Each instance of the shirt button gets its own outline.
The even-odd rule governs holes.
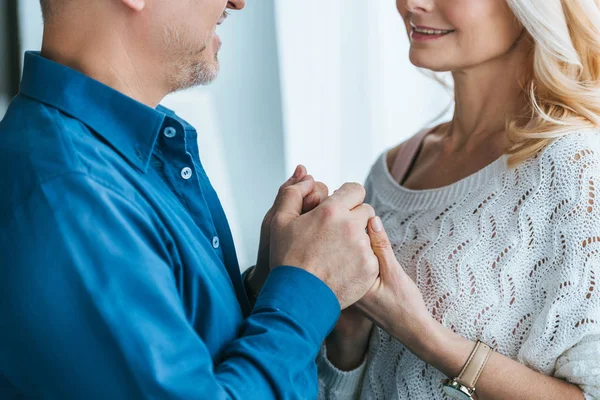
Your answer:
[[[176,129],[172,127],[166,127],[163,132],[166,137],[169,138],[173,138],[176,134]]]
[[[183,179],[187,180],[191,178],[192,176],[192,169],[188,167],[186,167],[181,170],[181,175]]]
[[[216,235],[214,238],[213,236],[212,243],[214,249],[215,249],[219,248],[220,242],[219,238]]]

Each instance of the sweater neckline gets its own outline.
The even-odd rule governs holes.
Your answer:
[[[490,184],[492,180],[496,179],[508,170],[507,162],[508,156],[506,153],[491,163],[474,173],[451,184],[437,188],[420,190],[415,190],[407,188],[396,181],[391,174],[387,166],[387,152],[385,152],[376,163],[374,173],[374,177],[381,177],[377,182],[377,192],[387,202],[393,204],[402,204],[403,207],[418,206],[430,207],[439,204],[448,204],[478,188],[485,184]]]

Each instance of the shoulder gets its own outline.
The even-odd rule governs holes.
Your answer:
[[[526,161],[540,166],[534,169],[539,176],[539,181],[537,200],[535,206],[539,210],[547,210],[546,221],[565,235],[580,242],[589,237],[597,236],[600,231],[600,206],[597,202],[600,194],[599,180],[600,174],[600,130],[589,130],[585,131],[574,131],[558,138],[548,146],[537,156],[538,160]]]
[[[600,130],[594,129],[580,131],[574,131],[566,134],[555,140],[540,153],[540,165],[543,178],[550,179],[550,183],[554,183],[558,184],[556,188],[573,188],[581,187],[584,179],[587,176],[595,181],[600,173]]]
[[[565,162],[576,163],[583,160],[591,161],[600,159],[600,129],[590,129],[588,130],[578,130],[567,133],[556,139],[542,151],[540,155],[543,162]]]
[[[78,128],[73,124],[68,122],[69,118],[53,108],[22,95],[18,95],[11,103],[4,118],[0,123],[0,191],[9,195],[0,197],[0,205],[2,209],[12,208],[42,183],[64,174],[78,170],[77,154],[70,142],[66,133]]]
[[[19,94],[11,103],[4,118],[0,123],[0,163],[2,167],[0,173],[5,174],[8,169],[17,172],[26,169],[33,169],[41,174],[58,175],[78,169],[77,153],[71,143],[87,129],[82,123],[61,112],[57,109]],[[52,179],[51,175],[46,179]]]
[[[60,177],[80,177],[68,182],[84,182],[82,177],[99,178],[110,175],[102,172],[112,169],[111,160],[118,157],[116,153],[107,151],[108,146],[81,122],[51,106],[32,100],[20,94],[13,100],[4,118],[0,123],[0,192],[7,194],[0,197],[0,209],[11,210],[16,208],[47,183],[52,181],[52,186],[60,185],[64,180]],[[115,187],[122,186],[122,181],[112,185]],[[77,193],[84,192],[81,187]]]

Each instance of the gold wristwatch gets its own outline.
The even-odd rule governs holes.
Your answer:
[[[452,399],[459,400],[477,400],[477,396],[475,392],[475,386],[492,352],[492,348],[481,341],[477,341],[475,347],[460,373],[458,377],[451,379],[442,380],[444,393]]]

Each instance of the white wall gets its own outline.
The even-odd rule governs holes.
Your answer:
[[[21,38],[21,47],[24,51],[31,50],[40,50],[41,48],[43,29],[43,25],[40,5],[38,0],[19,0],[19,18]]]

